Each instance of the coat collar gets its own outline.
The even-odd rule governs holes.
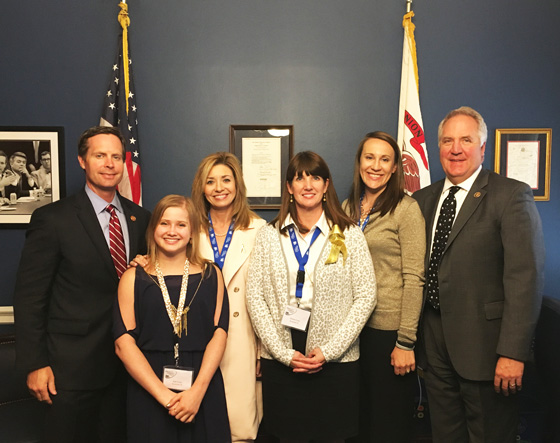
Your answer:
[[[249,257],[251,252],[251,245],[249,240],[254,236],[256,227],[253,220],[250,226],[245,230],[235,229],[230,246],[228,250],[222,271],[226,287],[230,282]],[[203,257],[210,260],[214,261],[214,257],[207,231],[205,231],[200,233],[200,249]]]
[[[77,216],[91,240],[112,277],[118,282],[118,278],[107,243],[91,202],[84,188],[76,194],[75,203]],[[133,213],[133,204],[128,200],[117,193],[117,196],[122,206],[126,219],[129,235],[129,245],[130,251],[137,251],[138,246],[137,242],[138,236],[136,217]]]

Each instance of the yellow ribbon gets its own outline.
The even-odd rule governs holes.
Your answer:
[[[344,242],[345,237],[339,226],[335,224],[331,230],[329,234],[329,240],[331,243],[331,249],[328,257],[325,264],[337,263],[340,253],[342,253],[344,266],[348,254],[346,246]]]
[[[126,111],[128,115],[129,105],[128,107],[129,89],[129,67],[128,44],[128,40],[127,29],[130,24],[130,19],[128,15],[128,4],[121,2],[119,5],[121,9],[118,15],[118,20],[123,30],[123,36],[122,40],[123,48],[122,60],[123,64],[126,99]]]

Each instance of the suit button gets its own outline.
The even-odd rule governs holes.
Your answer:
[[[239,316],[239,312],[234,312],[233,315],[233,317],[238,317]]]
[[[235,287],[234,290],[234,292],[239,292],[240,288],[239,290],[239,287]]]

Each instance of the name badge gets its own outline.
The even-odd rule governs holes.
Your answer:
[[[168,366],[164,366],[163,371],[163,375],[162,380],[164,385],[168,388],[175,391],[182,391],[190,389],[192,385],[193,373],[194,372],[193,368],[181,367],[170,365]]]
[[[306,310],[291,306],[287,305],[281,323],[282,325],[302,331],[306,331],[310,316],[311,312]]]

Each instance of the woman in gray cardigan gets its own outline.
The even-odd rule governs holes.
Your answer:
[[[262,341],[261,362],[263,385],[264,426],[267,432],[283,440],[334,442],[356,435],[358,430],[359,358],[358,336],[375,305],[375,279],[371,257],[363,234],[355,224],[341,209],[328,167],[320,155],[308,151],[297,154],[289,163],[279,216],[259,231],[251,258],[247,288],[248,309],[255,331]]]
[[[343,204],[345,210],[364,232],[376,271],[378,303],[360,337],[361,369],[360,442],[375,442],[409,443],[412,425],[414,385],[416,381],[414,348],[416,340],[416,332],[421,309],[424,277],[425,235],[424,220],[416,201],[405,194],[403,169],[400,150],[395,140],[388,134],[378,131],[367,134],[360,144],[355,158],[354,179],[350,196]]]

